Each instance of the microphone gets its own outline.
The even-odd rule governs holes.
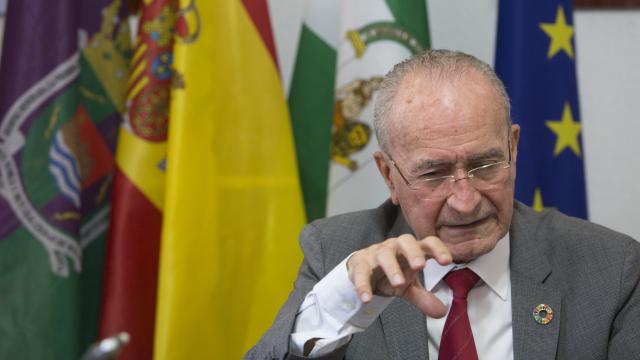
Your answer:
[[[130,335],[126,332],[122,332],[115,335],[104,339],[95,343],[89,347],[80,360],[111,360],[116,359],[116,357],[127,343],[130,341]]]

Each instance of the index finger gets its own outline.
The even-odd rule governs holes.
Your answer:
[[[419,246],[425,254],[425,258],[434,258],[438,263],[442,265],[446,265],[452,262],[452,254],[442,241],[436,236],[428,236],[418,241]]]

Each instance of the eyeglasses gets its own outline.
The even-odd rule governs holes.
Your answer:
[[[510,137],[508,139],[508,160],[499,161],[486,164],[471,169],[466,172],[466,176],[458,178],[453,174],[441,175],[437,170],[433,174],[429,173],[419,176],[414,180],[409,181],[393,159],[388,153],[385,153],[403,180],[410,189],[421,192],[432,197],[445,196],[449,193],[450,185],[456,182],[467,179],[471,181],[476,189],[486,189],[503,181],[507,173],[504,169],[510,168],[512,163],[512,154]]]

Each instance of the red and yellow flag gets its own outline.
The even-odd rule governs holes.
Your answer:
[[[297,235],[305,221],[296,167],[291,127],[278,73],[266,0],[242,1],[203,1],[181,0],[180,11],[191,32],[185,40],[175,40],[174,57],[176,84],[182,88],[172,91],[169,132],[167,167],[154,354],[156,359],[238,359],[270,325],[291,288],[301,257],[296,241]]]
[[[110,233],[107,250],[100,331],[100,337],[110,336],[122,331],[129,332],[132,340],[124,349],[119,359],[126,360],[151,359],[153,354],[153,344],[159,253],[165,185],[166,144],[168,120],[168,111],[172,77],[171,65],[177,9],[177,2],[172,0],[145,0],[142,4],[136,45],[132,60],[127,101],[129,106],[128,115],[120,129],[116,157],[116,169],[113,188]]]

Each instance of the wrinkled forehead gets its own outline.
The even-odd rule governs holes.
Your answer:
[[[505,110],[499,96],[488,80],[476,71],[471,69],[456,76],[437,76],[424,72],[414,72],[405,76],[392,103],[388,126],[390,145],[405,147],[417,141],[424,145],[445,146],[472,140],[477,141],[485,140],[491,142],[497,139],[504,139],[508,132]]]

